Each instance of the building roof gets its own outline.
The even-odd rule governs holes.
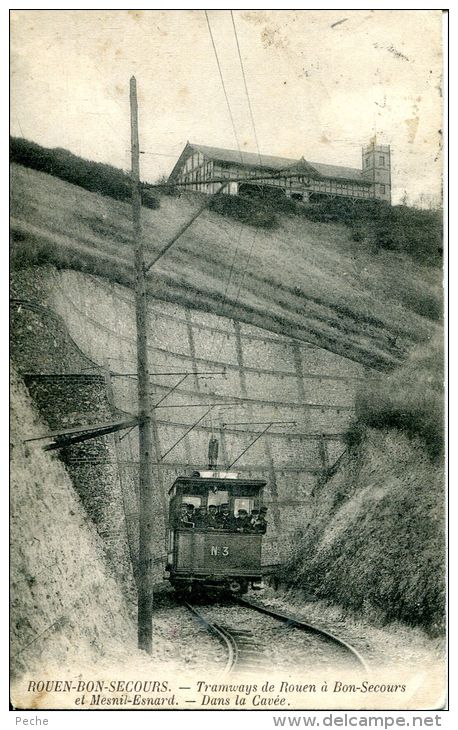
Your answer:
[[[302,169],[309,174],[317,173],[317,177],[337,178],[356,181],[362,183],[369,183],[362,176],[361,169],[312,162],[308,161],[303,157],[299,159],[287,158],[214,147],[196,144],[188,142],[170,175],[170,179],[174,179],[181,166],[181,162],[187,157],[190,150],[200,152],[211,160],[252,167],[258,169],[263,168],[276,171],[284,171],[295,168]]]

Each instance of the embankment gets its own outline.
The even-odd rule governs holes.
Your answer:
[[[379,622],[401,620],[412,626],[420,626],[433,635],[439,635],[444,629],[445,595],[445,513],[443,459],[442,373],[439,342],[414,353],[406,365],[390,377],[359,394],[357,398],[356,420],[349,432],[349,449],[342,457],[337,469],[315,491],[311,518],[297,547],[282,576],[285,581]]]
[[[129,607],[121,595],[113,574],[106,562],[104,546],[75,492],[66,469],[59,460],[40,450],[31,450],[23,441],[45,427],[33,407],[25,388],[13,371],[11,390],[11,526],[15,547],[11,554],[11,655],[13,677],[36,671],[52,676],[53,670],[71,670],[85,665],[124,662],[127,656],[136,653],[136,632]]]

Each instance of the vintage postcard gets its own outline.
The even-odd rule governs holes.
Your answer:
[[[13,709],[305,711],[312,710],[443,710],[447,707],[443,305],[443,12],[438,10],[28,10],[11,10],[11,280],[10,285],[11,443],[11,704]]]

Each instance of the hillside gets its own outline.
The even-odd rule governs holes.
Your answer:
[[[363,616],[375,625],[383,625],[392,621],[402,621],[413,626],[420,626],[436,637],[444,632],[445,600],[445,536],[443,479],[440,470],[426,457],[420,440],[413,440],[395,431],[370,429],[360,447],[352,449],[343,459],[338,472],[317,491],[314,511],[287,569],[282,571],[281,576],[289,585],[306,588],[307,592]]]
[[[348,228],[342,225],[313,222],[299,217],[283,215],[277,228],[270,230],[258,229],[235,222],[214,212],[206,211],[154,268],[150,290],[158,298],[230,317],[314,344],[377,369],[389,369],[401,362],[412,345],[428,340],[438,329],[438,315],[441,311],[441,269],[416,262],[414,257],[398,252],[374,249],[367,241],[354,241]],[[51,262],[60,267],[92,272],[130,286],[133,280],[130,205],[92,192],[44,173],[13,164],[11,180],[12,252],[14,266]],[[159,210],[143,209],[143,234],[146,249],[152,254],[157,253],[200,204],[201,196],[189,193],[176,197],[161,195]]]
[[[378,622],[402,620],[438,636],[443,628],[443,560],[442,395],[441,333],[442,271],[406,253],[378,248],[343,224],[312,221],[298,215],[276,212],[277,226],[267,229],[242,224],[214,210],[205,212],[152,271],[150,290],[151,347],[160,373],[217,364],[228,370],[223,382],[201,386],[188,383],[173,395],[187,405],[214,398],[241,399],[230,420],[258,423],[271,417],[297,423],[297,433],[276,431],[250,451],[246,469],[263,469],[269,460],[271,535],[289,549],[289,528],[297,550],[280,577],[291,585]],[[45,173],[13,164],[11,182],[13,293],[16,299],[13,355],[21,372],[39,378],[46,372],[52,387],[67,388],[68,402],[51,414],[49,393],[44,389],[43,418],[59,417],[56,428],[83,409],[69,382],[80,371],[101,368],[106,359],[129,369],[135,350],[135,311],[132,293],[133,257],[129,203],[98,194]],[[21,385],[14,383],[13,394],[20,406],[14,411],[13,514],[15,544],[18,548],[12,578],[27,586],[13,619],[13,641],[18,650],[56,620],[57,657],[94,634],[97,642],[88,649],[89,660],[97,661],[110,650],[109,638],[88,621],[88,630],[74,613],[91,592],[88,611],[103,623],[107,606],[101,584],[108,586],[105,597],[117,608],[115,632],[134,652],[130,616],[103,562],[103,548],[78,502],[67,511],[62,506],[72,489],[68,471],[42,452],[33,463],[20,442],[31,425],[30,404]],[[195,412],[177,410],[157,416],[157,455],[176,442],[181,446],[161,466],[160,482],[164,504],[157,509],[156,539],[162,544],[166,494],[174,478],[207,450],[209,423],[197,427],[184,442],[180,439],[195,419]],[[143,232],[147,258],[155,256],[201,203],[201,196],[189,193],[176,196],[161,194],[159,209],[143,209]],[[52,547],[52,560],[59,557],[64,534],[51,512],[58,507],[69,544],[82,544],[82,554],[96,553],[94,584],[89,584],[65,549],[62,575],[45,573],[37,589],[35,583],[39,554],[26,538],[33,518]],[[136,406],[132,379],[118,379],[113,387],[117,406],[130,413]],[[135,434],[128,434],[118,448],[122,464],[139,452]],[[238,454],[246,447],[248,429],[228,434],[228,452]],[[17,673],[48,659],[37,640],[26,663],[17,662]],[[328,434],[328,467],[314,438]],[[135,508],[135,471],[124,489]],[[157,397],[164,395],[170,382],[154,381]],[[31,606],[37,607],[37,622],[28,624]],[[94,402],[88,398],[84,413],[94,412]],[[31,513],[20,512],[24,500],[30,502]],[[86,360],[82,365],[75,354],[79,347]],[[373,370],[387,371],[373,379]],[[249,332],[251,324],[264,331]]]
[[[426,629],[431,635],[440,635],[444,628],[445,604],[445,505],[443,464],[443,366],[440,339],[415,348],[404,365],[378,380],[361,384],[357,393],[354,419],[347,434],[347,447],[338,466],[315,490],[313,511],[286,569],[281,572],[287,582],[364,615],[371,621],[384,623],[397,620]]]
[[[13,373],[11,388],[11,528],[16,548],[11,552],[11,655],[13,676],[63,666],[81,669],[81,662],[94,663],[124,662],[128,654],[136,653],[135,625],[113,577],[107,567],[102,543],[78,498],[62,463],[40,450],[29,450],[22,441],[42,427],[22,381]]]

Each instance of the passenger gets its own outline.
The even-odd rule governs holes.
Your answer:
[[[194,522],[189,519],[188,514],[188,505],[185,503],[183,503],[180,508],[180,513],[176,515],[175,524],[176,528],[186,529],[194,527]]]
[[[242,508],[238,510],[238,515],[235,521],[235,527],[236,531],[245,533],[252,532],[250,520],[247,510]]]
[[[221,511],[216,515],[216,520],[220,529],[228,531],[231,531],[235,529],[234,520],[230,512],[229,505],[230,504],[226,503],[221,505]]]
[[[260,508],[260,510],[258,519],[256,520],[256,524],[254,528],[255,532],[261,534],[265,534],[267,529],[267,524],[266,515],[268,508],[264,506]]]
[[[259,509],[253,509],[251,512],[250,517],[250,521],[252,528],[254,528],[259,517]]]
[[[195,527],[195,508],[194,504],[190,503],[187,506],[187,519],[190,524],[191,527]]]
[[[217,505],[211,504],[208,508],[208,512],[207,523],[206,527],[211,530],[218,529],[219,525],[217,519]]]
[[[203,529],[207,527],[208,520],[207,507],[203,506],[196,510],[195,517],[195,527]]]

